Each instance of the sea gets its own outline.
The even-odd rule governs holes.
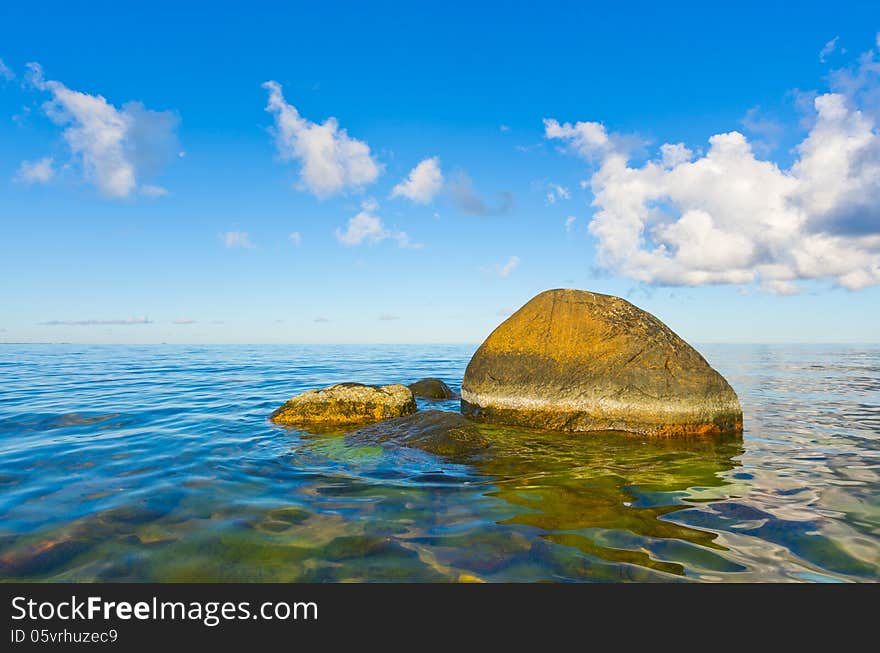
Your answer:
[[[457,390],[475,345],[289,346],[96,346],[90,345],[0,345],[0,580],[10,581],[509,582],[875,582],[880,580],[880,345],[701,345],[697,348],[737,391],[744,409],[743,435],[691,440],[657,439],[619,433],[569,435],[503,428],[492,430],[492,446],[476,460],[450,459],[394,444],[357,445],[340,433],[315,434],[271,424],[267,416],[295,393],[340,382],[409,383],[424,377],[440,377]],[[459,410],[458,402],[418,401],[421,409]]]

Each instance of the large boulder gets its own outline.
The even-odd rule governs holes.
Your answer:
[[[406,386],[399,384],[380,386],[367,385],[356,383],[344,383],[308,391],[294,397],[272,413],[270,418],[273,422],[284,425],[329,427],[357,425],[399,417],[414,413],[417,409],[413,394]]]
[[[437,378],[424,378],[408,386],[414,395],[432,400],[447,400],[459,398],[459,395],[452,390],[445,382]]]
[[[657,318],[618,297],[570,289],[558,289],[540,293],[495,329],[479,348],[467,366],[462,385],[462,412],[473,418],[490,422],[562,431],[620,430],[649,435],[672,436],[739,431],[742,427],[742,410],[736,394],[723,377],[696,351]]]
[[[436,410],[428,410],[365,427],[346,436],[346,440],[352,443],[361,445],[393,443],[401,446],[419,449],[438,455],[454,457],[475,454],[487,449],[490,445],[489,441],[481,434],[478,426],[458,413]]]

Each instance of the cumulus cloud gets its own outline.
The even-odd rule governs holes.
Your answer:
[[[160,112],[148,110],[140,102],[128,102],[120,108],[113,105],[100,95],[92,95],[70,89],[60,82],[45,79],[40,64],[28,63],[28,82],[37,90],[49,93],[52,98],[42,105],[46,115],[63,129],[62,135],[74,159],[79,165],[86,180],[94,184],[103,195],[114,198],[128,197],[139,188],[141,177],[158,174],[167,162],[174,157],[178,150],[176,131],[179,124],[177,115],[169,111]]]
[[[597,158],[601,159],[605,154],[614,150],[611,137],[602,123],[590,121],[582,121],[574,124],[566,122],[561,124],[556,119],[544,119],[545,137],[549,139],[560,139],[566,141],[573,150],[581,157],[590,160]]]
[[[40,325],[49,326],[117,326],[137,325],[152,324],[151,320],[143,315],[138,317],[130,317],[126,319],[99,319],[77,320],[53,320],[39,323]]]
[[[836,50],[839,39],[839,36],[835,36],[834,38],[829,41],[825,43],[819,54],[819,58],[820,62],[825,63],[830,55]]]
[[[426,204],[432,201],[441,188],[444,180],[440,167],[438,157],[432,157],[423,160],[414,168],[410,172],[407,178],[398,184],[392,189],[391,196],[396,197],[400,196],[405,197],[417,203]]]
[[[449,191],[456,206],[465,214],[479,216],[493,216],[507,214],[513,206],[513,195],[509,192],[499,192],[499,202],[493,206],[484,201],[474,190],[471,179],[463,172],[459,172],[448,184]]]
[[[571,196],[568,188],[556,183],[550,182],[548,185],[549,190],[546,195],[546,202],[549,204],[555,204],[557,200],[568,200]]]
[[[510,256],[506,263],[498,267],[498,274],[500,277],[505,279],[509,277],[514,270],[519,266],[520,262],[520,258],[517,256]]]
[[[268,81],[262,85],[270,94],[266,111],[273,114],[275,122],[274,135],[276,147],[282,160],[297,160],[300,165],[300,180],[303,188],[319,197],[331,196],[349,188],[360,188],[372,182],[380,175],[381,168],[371,155],[370,148],[365,142],[349,137],[346,130],[340,127],[336,118],[330,117],[321,124],[312,122],[301,116],[296,108],[285,101],[281,85],[274,81]]]
[[[52,157],[45,157],[35,161],[23,161],[20,165],[16,174],[14,180],[25,184],[46,183],[52,179],[55,171],[53,165],[54,161]]]
[[[290,241],[297,247],[301,245],[302,239],[300,232],[294,230],[289,236]]]
[[[221,234],[221,239],[227,248],[236,248],[251,249],[255,247],[251,241],[248,233],[240,231],[230,231]]]
[[[413,243],[405,232],[386,229],[381,219],[376,213],[379,207],[374,199],[370,198],[361,203],[361,211],[349,220],[345,230],[337,228],[335,234],[337,241],[346,246],[356,246],[364,243],[375,244],[391,238],[396,241],[399,247],[403,248],[418,249],[423,247],[419,244]]]
[[[798,280],[827,280],[852,290],[880,284],[880,135],[873,120],[853,103],[853,99],[837,92],[815,96],[813,127],[796,149],[796,160],[787,170],[771,161],[758,159],[745,135],[735,131],[711,136],[706,154],[696,157],[681,144],[661,146],[659,157],[634,166],[627,152],[615,146],[615,137],[597,122],[587,129],[561,126],[554,120],[545,121],[545,137],[563,141],[574,153],[598,165],[589,182],[596,211],[588,227],[598,242],[599,262],[606,268],[647,283],[664,285],[757,284],[769,292],[788,294],[798,291]]]
[[[8,67],[2,59],[0,59],[0,79],[7,81],[11,81],[15,79],[15,75],[12,70]]]

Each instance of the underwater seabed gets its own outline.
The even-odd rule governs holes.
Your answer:
[[[806,528],[736,502],[748,489],[738,483],[743,441],[737,436],[679,441],[653,439],[621,433],[600,433],[576,436],[480,425],[491,446],[484,452],[431,469],[430,455],[393,445],[353,446],[342,433],[315,435],[282,429],[279,437],[289,438],[290,449],[275,462],[254,462],[250,473],[266,482],[289,483],[294,470],[317,470],[291,484],[288,500],[260,499],[258,482],[251,487],[210,478],[189,480],[182,489],[139,501],[133,506],[96,513],[53,531],[19,539],[4,537],[0,571],[5,577],[59,580],[244,581],[322,581],[381,580],[445,581],[622,580],[762,580],[770,568],[779,574],[785,565],[769,546],[765,569],[755,568],[754,550],[748,560],[740,559],[731,543],[757,536],[786,548],[800,541],[809,557],[841,574],[870,574],[873,569],[823,538],[810,538]],[[735,535],[715,531],[734,519],[742,521]],[[806,562],[792,560],[792,577],[803,577]],[[338,466],[331,478],[316,471],[327,464]]]
[[[489,448],[460,457],[443,457],[392,443],[360,445],[341,433],[311,434],[270,424],[265,416],[298,385],[313,386],[344,376],[378,382],[424,376],[424,369],[389,370],[389,358],[370,354],[355,366],[344,350],[338,369],[328,363],[304,375],[300,350],[245,350],[230,361],[208,347],[176,372],[178,353],[147,351],[132,371],[132,358],[116,357],[122,376],[99,350],[91,376],[64,376],[45,351],[34,355],[60,378],[58,387],[35,390],[21,379],[5,385],[5,413],[0,413],[0,579],[45,581],[781,581],[875,581],[880,579],[880,526],[873,413],[822,405],[809,392],[835,399],[826,385],[811,388],[782,379],[766,364],[752,377],[752,363],[727,359],[747,411],[744,436],[678,440],[610,433],[566,435],[479,424]],[[469,353],[464,349],[435,354],[415,349],[411,355],[454,382]],[[92,394],[94,411],[62,412],[59,408],[83,402],[83,396],[65,392],[74,386]],[[420,409],[457,410],[454,402],[420,403]],[[15,404],[42,405],[42,412],[15,412]],[[327,361],[327,351],[308,355]]]

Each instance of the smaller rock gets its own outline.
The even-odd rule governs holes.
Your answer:
[[[481,452],[489,447],[490,443],[481,433],[478,426],[458,413],[436,410],[430,410],[390,420],[358,430],[346,436],[346,441],[358,444],[379,444],[391,442],[399,445],[418,449],[441,456],[459,456]]]
[[[424,378],[408,386],[415,396],[417,396],[433,400],[447,400],[458,399],[459,395],[452,390],[445,382],[437,378]]]
[[[343,383],[320,389],[310,390],[292,398],[270,415],[271,421],[279,424],[299,426],[317,426],[322,427],[355,425],[380,421],[412,414],[417,408],[412,392],[404,385],[398,384],[375,386],[356,383]]]

